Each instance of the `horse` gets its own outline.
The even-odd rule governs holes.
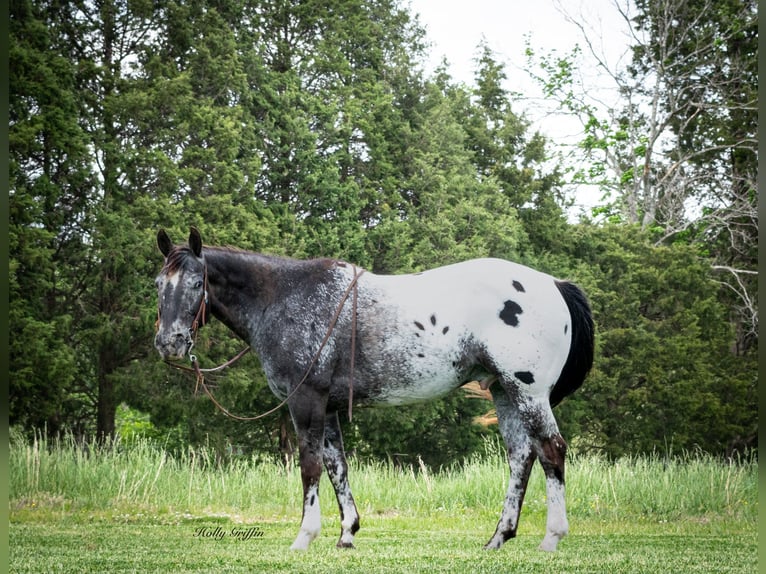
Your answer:
[[[475,259],[411,274],[379,275],[335,259],[296,260],[227,247],[204,246],[198,229],[191,228],[187,245],[175,245],[163,229],[157,233],[157,244],[165,262],[156,280],[158,291],[158,324],[154,344],[162,359],[176,361],[190,355],[198,327],[215,316],[258,354],[271,391],[288,406],[297,437],[303,492],[303,512],[299,530],[291,548],[304,551],[320,533],[319,481],[324,466],[332,484],[340,511],[341,532],[337,547],[352,548],[361,523],[349,482],[339,417],[344,408],[405,405],[437,398],[473,380],[492,393],[500,432],[507,449],[510,478],[498,525],[484,548],[497,549],[515,535],[532,464],[538,459],[545,474],[547,506],[546,532],[539,549],[553,552],[568,530],[565,500],[565,443],[551,408],[580,387],[592,366],[594,349],[593,321],[587,298],[575,284],[506,260],[490,258]]]

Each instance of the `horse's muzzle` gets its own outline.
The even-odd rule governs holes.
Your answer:
[[[192,341],[187,333],[175,333],[169,336],[164,336],[159,332],[155,338],[154,346],[164,360],[179,360],[184,358],[192,347]]]

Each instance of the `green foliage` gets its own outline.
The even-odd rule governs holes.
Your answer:
[[[732,329],[719,298],[719,286],[712,280],[706,263],[699,259],[694,249],[682,245],[652,247],[639,229],[628,226],[597,227],[583,224],[573,229],[569,253],[578,266],[566,272],[574,276],[590,297],[597,326],[597,359],[592,373],[581,391],[563,403],[558,412],[563,425],[580,450],[598,449],[616,457],[626,453],[701,449],[719,454],[729,454],[752,442],[757,430],[755,364],[731,355]]]
[[[68,430],[79,436],[151,438],[180,453],[187,444],[211,446],[222,460],[255,453],[271,458],[291,455],[291,425],[286,409],[258,423],[246,424],[223,417],[203,394],[193,394],[195,381],[159,362],[151,344],[157,299],[152,280],[162,263],[154,243],[159,226],[180,242],[195,224],[208,242],[299,257],[337,256],[381,273],[410,272],[474,257],[493,256],[517,260],[580,283],[591,299],[599,328],[597,366],[581,392],[559,407],[562,426],[573,444],[615,455],[673,446],[727,454],[754,444],[756,386],[751,336],[733,356],[727,311],[733,304],[709,274],[703,255],[747,267],[754,259],[750,244],[729,259],[723,234],[699,247],[705,226],[689,226],[664,247],[653,246],[667,231],[655,224],[648,236],[622,225],[568,224],[562,190],[564,174],[543,136],[533,133],[506,86],[507,72],[485,44],[479,46],[474,87],[455,83],[443,69],[428,78],[421,73],[425,33],[397,2],[248,0],[243,2],[162,2],[105,2],[102,9],[87,3],[14,2],[12,8],[10,48],[10,416],[31,435],[43,428],[52,436]],[[470,422],[489,405],[458,394],[416,407],[355,413],[353,424],[343,421],[349,447],[362,456],[442,468],[481,449],[488,431]],[[616,149],[643,155],[648,140],[623,116],[610,123],[579,101],[571,88],[577,52],[568,57],[543,59],[551,93],[588,117],[584,150],[590,154]],[[266,385],[257,357],[251,355],[210,381],[220,402],[239,415],[253,416],[278,404]],[[201,331],[196,348],[205,364],[222,364],[243,346],[216,322]],[[628,186],[636,181],[636,167],[623,169],[621,181],[611,181],[607,163],[593,160],[577,179]],[[629,221],[624,204],[617,200],[597,208],[605,224]],[[750,156],[741,156],[737,165],[747,174]],[[707,217],[720,213],[707,205]]]
[[[46,27],[47,7],[20,2],[12,6],[10,53],[10,75],[11,95],[9,140],[11,193],[9,198],[10,310],[9,317],[12,332],[10,354],[10,421],[33,428],[46,426],[52,433],[67,427],[82,431],[83,421],[92,405],[87,394],[88,388],[78,376],[79,357],[72,344],[72,331],[78,319],[77,294],[83,289],[82,276],[89,263],[81,244],[81,230],[89,224],[83,212],[89,198],[81,192],[93,186],[94,176],[88,162],[88,135],[79,120],[77,94],[74,89],[77,73],[76,66],[59,47],[55,28]]]
[[[38,435],[31,441],[12,433],[10,448],[10,502],[20,517],[36,512],[89,512],[114,517],[142,509],[173,521],[173,513],[271,516],[276,513],[292,521],[300,516],[301,476],[298,465],[273,464],[258,457],[243,456],[225,461],[211,444],[170,451],[156,441],[140,437],[127,443],[121,439],[98,446],[85,447],[69,435],[50,441]],[[746,459],[728,463],[710,456],[687,453],[685,457],[629,456],[611,462],[600,456],[574,457],[567,462],[568,508],[571,519],[637,523],[690,520],[706,517],[710,520],[736,519],[754,523],[757,517],[757,461]],[[414,466],[351,458],[349,476],[362,517],[396,512],[412,516],[436,517],[444,513],[465,513],[494,522],[509,474],[504,447],[498,439],[484,439],[481,452],[435,473],[416,461]],[[535,465],[529,483],[522,517],[543,527],[546,511],[544,475],[539,465]],[[328,480],[322,480],[320,493],[326,516],[335,511],[333,489]],[[138,415],[122,410],[123,426],[145,424]]]
[[[116,426],[119,437],[127,444],[131,444],[143,439],[154,438],[157,432],[157,428],[150,421],[149,416],[124,404],[118,405],[116,416]]]

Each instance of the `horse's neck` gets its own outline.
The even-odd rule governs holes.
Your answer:
[[[271,304],[278,290],[277,284],[279,276],[275,269],[274,263],[270,258],[253,253],[212,249],[205,253],[208,270],[209,288],[211,292],[212,314],[243,339],[248,340],[253,337],[253,328],[264,309]]]

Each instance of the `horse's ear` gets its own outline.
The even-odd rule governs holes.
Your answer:
[[[164,229],[159,229],[157,236],[157,244],[161,253],[166,257],[169,255],[173,248],[173,244],[171,240],[167,234]]]
[[[202,241],[200,233],[198,229],[194,227],[190,227],[189,245],[196,257],[200,258],[202,250]]]

